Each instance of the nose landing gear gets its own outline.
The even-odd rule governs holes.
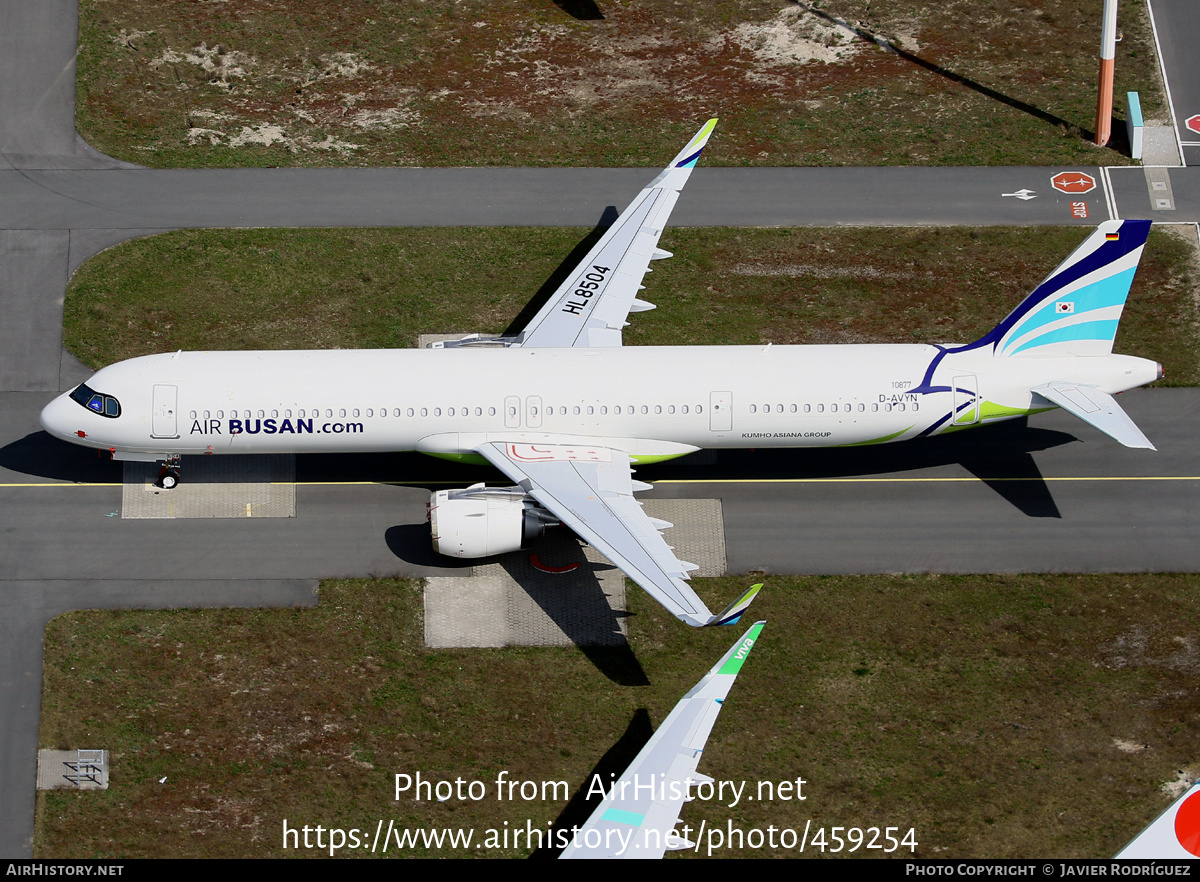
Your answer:
[[[168,457],[165,463],[162,467],[154,484],[161,489],[168,490],[174,489],[179,484],[180,456],[177,455]]]

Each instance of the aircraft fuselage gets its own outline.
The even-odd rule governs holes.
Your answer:
[[[148,356],[117,363],[96,373],[85,386],[120,403],[120,416],[109,416],[66,394],[52,401],[41,415],[47,432],[74,443],[146,457],[195,454],[420,451],[447,456],[464,455],[488,439],[535,441],[569,435],[577,443],[611,443],[614,438],[637,460],[668,458],[699,448],[837,446],[902,440],[1019,416],[1053,406],[1029,390],[1048,380],[1092,383],[1111,395],[1155,380],[1159,370],[1154,362],[1130,356],[997,358],[982,350],[953,353],[932,345],[622,347],[589,349],[474,349],[193,352]]]

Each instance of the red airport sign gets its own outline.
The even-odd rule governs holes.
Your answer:
[[[1090,175],[1082,172],[1070,171],[1057,173],[1051,179],[1052,186],[1058,191],[1069,194],[1080,194],[1089,192],[1096,188],[1096,180]]]
[[[1196,114],[1188,118],[1185,122],[1185,126],[1190,130],[1197,133],[1200,133],[1200,114]]]

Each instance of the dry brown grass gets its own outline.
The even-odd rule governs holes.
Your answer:
[[[323,583],[320,606],[313,610],[70,613],[47,627],[42,744],[112,749],[112,785],[106,793],[41,794],[35,848],[39,857],[284,856],[281,822],[369,830],[381,819],[409,827],[509,828],[544,827],[564,810],[564,799],[497,802],[492,784],[502,769],[518,780],[566,781],[574,791],[645,707],[653,727],[735,639],[740,629],[688,630],[631,587],[632,650],[650,685],[621,685],[575,648],[431,651],[422,646],[419,584],[383,580]],[[686,823],[737,827],[882,826],[914,827],[918,857],[1102,857],[1113,854],[1171,800],[1165,787],[1200,772],[1195,682],[1200,669],[1199,582],[1191,575],[771,577],[754,610],[769,623],[727,701],[699,770],[719,780],[779,782],[804,777],[806,800],[686,806]],[[420,771],[436,779],[486,781],[490,798],[479,802],[393,800],[394,774]],[[405,855],[521,856],[527,847],[493,850],[407,849]],[[736,579],[698,581],[701,595],[715,602],[746,583]],[[719,849],[720,856],[766,856],[768,851]]]
[[[288,165],[535,165],[654,166],[708,117],[720,116],[727,146],[714,161],[728,165],[1039,164],[1123,162],[1113,150],[1095,150],[1079,135],[1093,126],[1099,5],[1081,0],[960,0],[953,2],[731,0],[680,4],[667,0],[600,2],[601,19],[579,20],[548,0],[425,0],[422,4],[360,0],[316,5],[298,0],[195,2],[191,0],[82,0],[78,122],[85,137],[110,154],[155,166]],[[1117,95],[1138,88],[1148,118],[1161,113],[1162,101],[1143,4],[1123,2]],[[873,36],[889,41],[900,53],[879,48]]]

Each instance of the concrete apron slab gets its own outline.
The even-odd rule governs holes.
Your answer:
[[[67,789],[90,790],[107,790],[109,785],[109,751],[105,749],[90,749],[68,750],[38,749],[37,790]]]
[[[427,579],[424,600],[426,645],[432,648],[575,645],[586,646],[620,645],[627,642],[625,580],[620,570],[565,529],[555,529],[528,550],[510,554],[473,568],[471,576]],[[663,534],[680,559],[701,565],[692,575],[716,576],[725,574],[725,543],[720,499],[649,499],[643,504],[647,514],[675,524]],[[556,572],[572,565],[577,568],[566,572]]]
[[[1143,166],[1183,166],[1179,151],[1174,128],[1169,126],[1153,126],[1149,125],[1144,128],[1143,141],[1143,154],[1141,159]]]
[[[183,461],[180,484],[172,490],[162,490],[154,485],[160,470],[159,463],[126,462],[124,466],[122,501],[122,519],[191,518],[295,518],[295,467],[293,454],[274,455],[190,457]]]

